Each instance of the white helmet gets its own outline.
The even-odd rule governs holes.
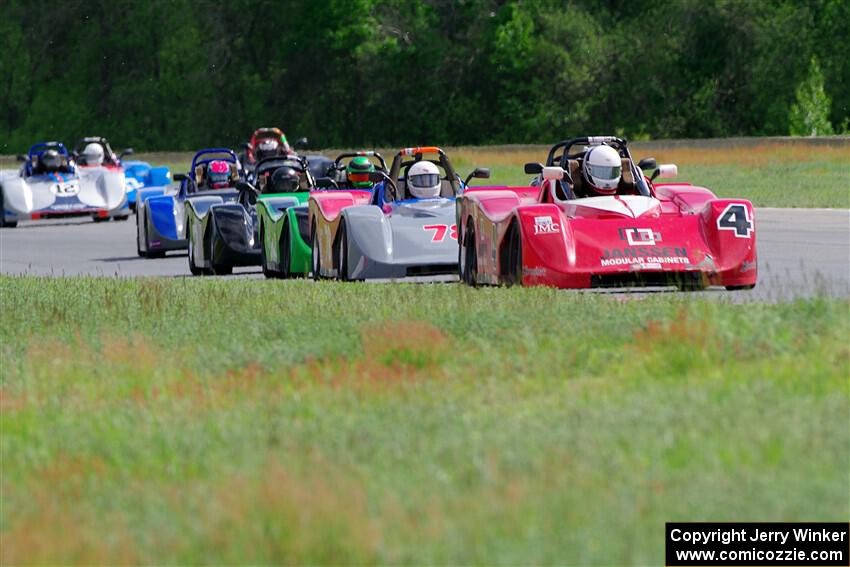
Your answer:
[[[615,195],[621,176],[621,158],[615,149],[607,145],[599,145],[589,148],[585,155],[583,166],[583,173],[586,181],[592,190],[599,194],[608,195]]]
[[[101,145],[97,143],[89,143],[85,148],[82,154],[85,161],[85,165],[94,166],[102,165],[104,158],[104,151]]]
[[[417,198],[433,198],[439,196],[441,188],[441,182],[439,169],[433,162],[421,160],[413,164],[408,171],[407,176],[407,183],[410,193]]]
[[[261,140],[258,144],[256,154],[256,158],[258,161],[265,158],[278,155],[280,145],[278,140],[268,138]]]

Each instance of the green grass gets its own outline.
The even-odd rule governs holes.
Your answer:
[[[193,279],[0,278],[2,505],[0,509],[0,563],[169,563],[662,564],[665,521],[749,521],[846,520],[848,513],[850,302],[812,298],[785,304],[732,304],[689,295],[619,296],[559,292],[547,289],[471,289],[455,285],[387,285]]]
[[[631,146],[633,158],[655,157],[659,163],[676,163],[679,167],[679,178],[671,181],[682,181],[709,188],[721,197],[733,197],[749,199],[759,207],[850,208],[850,137],[838,137],[828,140],[813,138],[770,139],[763,141],[757,138],[732,139],[720,144],[715,141],[696,140],[637,142]],[[446,148],[459,174],[465,177],[475,166],[490,167],[492,174],[491,180],[473,180],[473,185],[527,185],[531,177],[523,173],[524,163],[545,161],[549,146],[494,146]],[[161,152],[134,156],[157,165],[165,165],[177,172],[185,172],[189,167],[193,152]],[[12,156],[0,156],[0,168],[18,167]],[[381,149],[389,165],[396,149]],[[334,159],[340,150],[322,150],[324,154]]]

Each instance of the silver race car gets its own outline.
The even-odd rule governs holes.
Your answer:
[[[471,178],[489,178],[489,169],[477,168],[463,182],[454,170],[446,154],[438,147],[405,148],[396,155],[389,172],[375,171],[369,174],[369,179],[376,183],[371,195],[364,191],[333,191],[312,193],[309,198],[309,221],[312,251],[312,274],[315,279],[331,277],[347,280],[417,276],[457,275],[458,257],[455,199],[463,190]]]
[[[79,168],[63,144],[55,141],[33,145],[26,156],[19,155],[18,160],[24,163],[19,170],[0,170],[0,226],[15,227],[19,220],[32,220],[54,217],[90,215],[96,222],[109,219],[126,220],[130,213],[126,192],[125,175],[119,168],[98,167],[94,168]]]

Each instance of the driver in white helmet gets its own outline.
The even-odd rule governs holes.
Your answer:
[[[622,163],[618,152],[610,146],[602,144],[590,147],[585,154],[581,171],[583,179],[587,187],[589,196],[600,195],[605,196],[616,195],[622,174]]]
[[[90,143],[83,149],[82,156],[84,161],[84,165],[89,166],[99,166],[103,164],[104,160],[104,149],[99,143]]]
[[[407,185],[410,193],[413,197],[421,199],[434,198],[440,196],[441,186],[440,171],[436,165],[432,162],[423,160],[415,163],[411,166],[407,174]]]

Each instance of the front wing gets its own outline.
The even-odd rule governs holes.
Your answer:
[[[698,214],[661,216],[656,218],[591,219],[567,218],[555,204],[520,205],[502,219],[491,219],[479,209],[473,210],[476,246],[477,282],[502,285],[515,273],[506,263],[512,258],[521,258],[520,282],[524,285],[542,285],[563,288],[623,287],[637,285],[717,285],[735,288],[752,287],[757,281],[757,258],[753,207],[747,200],[715,199],[706,203]],[[520,229],[520,255],[507,250],[517,241],[511,238],[511,232]]]
[[[454,223],[454,211],[447,207],[445,218],[418,218],[385,215],[380,208],[373,206],[353,206],[342,211],[347,240],[347,254],[348,278],[353,280],[387,278],[394,279],[414,276],[457,275],[458,261],[457,233]],[[338,268],[341,264],[338,260],[334,263]]]

